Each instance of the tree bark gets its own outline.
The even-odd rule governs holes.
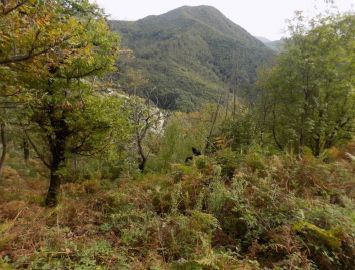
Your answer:
[[[142,172],[144,172],[147,159],[145,157],[141,157],[141,159],[139,165],[139,170]]]
[[[283,151],[284,147],[281,144],[277,138],[275,126],[276,118],[275,108],[273,108],[272,113],[273,117],[272,130],[273,138],[275,143],[280,150]]]
[[[65,149],[64,144],[60,144],[59,142],[65,142],[65,138],[61,139],[59,139],[55,144],[51,146],[52,157],[52,161],[50,164],[50,183],[46,198],[45,203],[47,206],[52,207],[56,206],[58,202],[58,197],[57,199],[59,192],[61,183],[60,170],[65,160]]]
[[[320,154],[321,149],[320,146],[320,140],[318,137],[316,140],[315,138],[315,143],[313,148],[312,151],[314,156],[318,157]]]
[[[58,120],[55,116],[54,110],[53,106],[49,106],[49,117],[51,124],[54,130],[53,134],[48,134],[48,140],[50,147],[51,156],[50,171],[50,183],[47,195],[45,202],[46,206],[53,207],[57,206],[58,200],[58,195],[60,190],[61,180],[60,170],[64,167],[65,159],[65,155],[67,140],[70,133],[67,124],[65,120],[65,116],[63,115]]]
[[[24,160],[27,165],[30,155],[29,142],[28,144],[27,138],[26,140],[24,137],[23,142],[23,148]]]
[[[50,207],[54,207],[56,206],[58,202],[58,198],[57,198],[60,188],[61,182],[60,177],[57,170],[53,169],[50,174],[50,185],[47,194],[45,202],[46,206]]]
[[[144,172],[147,159],[147,157],[146,157],[143,149],[141,137],[140,139],[138,135],[137,137],[137,139],[138,151],[140,156],[139,163],[139,170],[142,172]]]
[[[5,125],[4,123],[0,123],[0,133],[2,148],[2,153],[0,159],[0,177],[1,175],[2,169],[4,164],[7,152],[7,145],[6,136]]]

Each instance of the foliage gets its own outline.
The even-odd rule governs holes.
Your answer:
[[[39,191],[31,191],[30,186],[37,187],[43,180],[26,180],[6,168],[4,172],[7,177],[11,175],[12,189],[6,191],[12,193],[0,202],[0,217],[7,222],[2,223],[0,240],[4,240],[0,253],[7,256],[6,262],[16,269],[26,266],[30,269],[44,268],[59,269],[65,267],[69,269],[144,269],[148,268],[167,269],[261,269],[269,268],[304,269],[346,269],[353,265],[354,215],[352,198],[353,186],[349,186],[354,169],[351,163],[340,158],[333,162],[325,162],[320,159],[300,160],[288,155],[269,156],[260,152],[256,155],[252,147],[248,153],[218,151],[213,155],[200,157],[191,164],[173,164],[167,173],[149,173],[134,179],[120,178],[119,182],[98,181],[92,180],[77,184],[72,183],[64,184],[60,204],[56,209],[43,211],[38,202],[31,197]],[[217,161],[226,154],[238,157],[232,179],[225,178]],[[332,194],[343,194],[344,206],[331,201]],[[26,181],[25,189],[18,189],[17,185],[23,186]],[[17,246],[25,246],[27,250],[18,249]],[[0,188],[9,186],[7,181]],[[23,196],[24,190],[28,190],[28,195]],[[29,209],[20,211],[25,206]],[[34,221],[33,214],[37,213]]]
[[[256,68],[266,64],[275,56],[273,52],[239,26],[230,21],[216,9],[206,6],[198,7],[182,7],[160,16],[148,17],[136,22],[114,21],[110,22],[112,30],[119,32],[122,37],[123,46],[132,49],[135,57],[127,62],[121,61],[119,63],[123,72],[120,76],[120,81],[124,86],[127,74],[131,68],[139,71],[149,81],[137,88],[139,94],[143,96],[147,90],[154,90],[154,96],[158,101],[159,106],[170,110],[194,111],[202,104],[208,102],[216,102],[222,93],[228,94],[231,88],[236,88],[241,95],[243,91],[250,90],[256,78]]]
[[[193,124],[200,119],[197,115],[198,113],[185,114],[181,113],[175,113],[169,117],[163,133],[159,143],[159,147],[155,157],[152,157],[151,161],[148,162],[147,166],[155,171],[160,170],[166,170],[170,168],[170,164],[183,162],[186,158],[192,154],[191,150],[192,146],[202,150],[202,148],[206,134],[206,130],[199,129]]]
[[[50,170],[50,185],[47,196],[46,204],[55,205],[61,177],[65,174],[66,162],[71,155],[94,155],[105,150],[114,143],[125,138],[128,125],[123,113],[119,111],[120,103],[116,97],[106,94],[100,94],[94,76],[101,76],[113,69],[118,50],[118,37],[109,30],[102,12],[96,6],[85,1],[25,1],[18,6],[14,2],[6,3],[10,9],[13,4],[15,9],[8,14],[6,5],[1,18],[3,22],[14,20],[16,24],[10,23],[4,28],[5,34],[11,36],[11,40],[5,40],[3,45],[4,57],[1,61],[2,66],[1,70],[13,72],[16,85],[5,85],[5,97],[8,86],[21,89],[18,93],[11,95],[11,102],[19,103],[17,123],[23,130],[28,140],[38,156]],[[23,37],[18,29],[23,29],[27,31]],[[14,46],[16,39],[21,39],[19,43]],[[33,141],[34,136],[41,140]],[[17,50],[17,55],[11,54]]]
[[[105,74],[113,70],[119,46],[117,36],[109,31],[102,11],[85,0],[51,1],[9,1],[0,3],[0,76],[7,76],[0,84],[0,124],[7,138],[2,139],[2,149],[6,156],[0,183],[0,269],[11,269],[235,269],[310,269],[330,270],[353,269],[355,255],[354,168],[355,142],[351,141],[353,114],[352,46],[353,16],[336,17],[314,20],[309,30],[298,24],[279,59],[277,65],[260,78],[260,86],[264,87],[258,103],[243,104],[234,100],[230,111],[229,95],[219,97],[218,104],[204,104],[198,112],[174,112],[162,118],[161,112],[148,101],[134,96],[127,96],[109,88]],[[185,7],[162,16],[144,19],[150,29],[157,19],[164,30],[151,36],[149,31],[145,38],[169,46],[171,38],[168,34],[179,26],[182,38],[175,43],[209,42],[208,47],[221,46],[220,50],[209,52],[218,63],[203,64],[222,67],[217,73],[227,82],[236,70],[227,61],[228,48],[237,49],[236,39],[262,50],[256,42],[213,9],[205,7],[191,8]],[[142,71],[129,68],[129,77],[123,78],[122,87],[133,95],[147,82]],[[193,101],[183,97],[174,106],[193,106]],[[194,58],[182,57],[173,61],[197,68],[188,62]],[[47,178],[50,178],[47,206],[43,205],[42,199],[48,188]],[[192,26],[172,23],[181,22],[181,19],[197,22]],[[249,78],[249,69],[240,68],[244,74],[239,82]],[[165,51],[172,57],[174,48],[168,47]],[[236,35],[232,46],[227,36]],[[206,69],[199,74],[204,76],[210,72]],[[193,54],[198,46],[187,50]],[[136,22],[126,27],[138,27]],[[151,48],[144,52],[150,57]]]
[[[239,109],[235,116],[231,117],[224,122],[221,129],[221,134],[223,134],[229,142],[232,149],[237,150],[243,151],[243,149],[246,149],[253,144],[254,140],[256,140],[255,136],[257,129],[255,122],[253,118],[252,112],[245,108],[239,108]]]
[[[151,152],[156,152],[156,147],[157,143],[160,139],[164,130],[164,125],[167,118],[166,113],[154,106],[147,96],[146,100],[134,96],[130,96],[126,102],[126,108],[130,113],[129,117],[129,121],[133,128],[133,135],[134,139],[133,148],[137,154],[138,168],[143,173],[146,167],[146,163],[150,156]]]
[[[318,156],[326,149],[350,139],[353,131],[354,111],[354,80],[352,75],[354,71],[353,61],[354,57],[353,42],[355,27],[353,15],[327,17],[310,20],[309,30],[303,21],[303,17],[300,13],[297,18],[298,22],[290,27],[292,36],[285,45],[284,51],[279,57],[277,63],[272,69],[265,71],[258,81],[261,88],[258,112],[262,130],[268,133],[275,145],[281,149],[294,148],[299,154],[304,146],[311,148],[314,155]]]

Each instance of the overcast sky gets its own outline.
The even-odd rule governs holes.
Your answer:
[[[299,10],[303,10],[309,15],[314,15],[319,13],[316,9],[323,11],[328,8],[326,8],[325,0],[127,0],[123,1],[115,0],[91,0],[97,3],[100,7],[104,8],[107,14],[110,14],[112,19],[125,20],[137,20],[145,17],[149,15],[159,15],[184,5],[196,6],[199,5],[208,5],[216,7],[230,19],[244,28],[253,35],[265,37],[271,40],[280,39],[284,34],[284,30],[286,25],[285,20],[293,17],[294,11]],[[354,0],[335,0],[336,5],[338,6],[340,11],[354,11]]]

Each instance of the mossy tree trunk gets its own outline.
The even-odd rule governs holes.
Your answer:
[[[65,163],[65,156],[67,141],[70,134],[69,128],[66,122],[65,112],[62,112],[61,117],[58,118],[56,117],[57,113],[55,110],[53,105],[48,107],[47,115],[50,120],[50,123],[54,133],[47,135],[48,140],[50,148],[51,158],[50,167],[49,165],[50,173],[50,183],[45,202],[46,206],[52,207],[56,206],[58,202],[58,195],[60,190],[62,169]]]

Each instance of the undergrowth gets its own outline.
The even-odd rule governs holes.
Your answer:
[[[115,181],[94,179],[78,183],[67,183],[62,186],[60,203],[54,210],[43,207],[41,199],[46,189],[46,183],[40,175],[12,166],[6,166],[0,188],[0,269],[9,269],[159,269],[343,269],[351,269],[355,263],[354,163],[338,157],[316,158],[308,156],[297,158],[286,154],[269,155],[255,151],[239,154],[225,149],[208,156],[197,157],[191,164],[172,164],[167,174],[150,173],[132,178],[126,177]]]

